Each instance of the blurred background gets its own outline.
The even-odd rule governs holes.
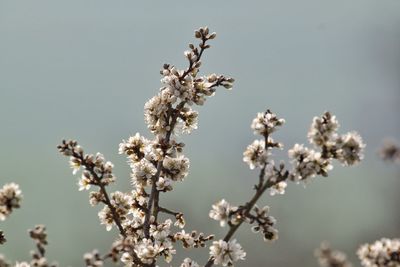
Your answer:
[[[249,227],[242,227],[237,237],[247,253],[247,261],[239,262],[236,266],[311,267],[318,266],[312,252],[324,239],[347,253],[354,263],[359,264],[354,253],[360,244],[384,237],[400,237],[399,195],[400,167],[382,162],[376,154],[385,137],[400,139],[399,107],[400,93],[400,0],[335,0],[203,1],[196,3],[185,1],[54,1],[0,1],[0,184],[15,181],[20,185],[24,195],[22,207],[0,225],[9,240],[0,250],[11,260],[28,260],[33,244],[26,231],[41,222],[47,226],[49,237],[48,259],[58,260],[61,266],[83,266],[82,254],[96,248],[105,253],[116,234],[100,226],[96,209],[89,206],[87,192],[79,192],[67,160],[57,152],[56,146],[64,138],[76,138],[88,152],[101,152],[114,163],[118,181],[112,189],[130,191],[129,168],[124,157],[118,154],[118,145],[122,139],[137,132],[150,136],[143,119],[143,105],[160,88],[159,71],[163,63],[171,63],[183,69],[187,63],[183,55],[189,42],[194,42],[193,30],[205,25],[219,34],[204,57],[202,73],[221,73],[236,78],[232,92],[222,89],[199,110],[199,129],[181,139],[186,143],[185,152],[191,161],[191,174],[171,194],[162,197],[163,203],[186,214],[188,230],[195,229],[221,237],[228,231],[207,217],[212,203],[224,198],[235,204],[241,204],[250,198],[258,173],[250,170],[242,161],[242,151],[255,139],[249,126],[256,113],[269,108],[288,122],[274,137],[285,144],[285,151],[276,155],[276,160],[287,159],[286,151],[296,143],[307,143],[306,135],[312,118],[328,110],[336,114],[341,126],[340,133],[357,129],[367,144],[364,161],[356,167],[346,168],[336,165],[328,178],[318,178],[306,186],[290,183],[285,195],[272,197],[265,195],[260,203],[271,206],[271,214],[277,218],[280,240],[271,244],[264,243],[261,236],[251,232]],[[179,266],[181,258],[189,256],[202,264],[208,256],[206,248],[179,253],[171,265]]]

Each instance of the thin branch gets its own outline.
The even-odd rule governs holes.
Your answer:
[[[115,208],[112,204],[109,197],[104,185],[101,180],[101,179],[95,171],[94,169],[94,165],[90,164],[88,164],[83,155],[83,154],[74,152],[73,150],[73,156],[79,159],[84,167],[86,168],[95,179],[97,183],[96,185],[100,187],[100,191],[104,197],[104,203],[107,205],[111,212],[114,221],[118,228],[121,235],[125,238],[126,238],[126,233],[123,227],[122,226],[120,219]]]
[[[166,208],[160,207],[158,207],[158,211],[161,212],[175,216],[179,215],[181,213],[173,211]]]
[[[147,210],[145,218],[144,227],[144,233],[147,239],[149,237],[150,221],[150,217],[152,213],[152,209],[154,200],[157,199],[156,205],[154,210],[158,209],[159,191],[157,190],[157,186],[156,184],[161,174],[164,158],[157,163],[157,170],[156,174],[152,177],[152,187],[151,191],[147,205]],[[165,139],[165,143],[168,144],[170,140],[173,131],[176,124],[180,109],[182,109],[186,103],[185,101],[184,101],[177,105],[178,106],[174,109],[174,113],[172,116],[171,122],[169,126],[170,127],[169,131],[167,131]],[[158,210],[154,215],[154,216],[158,216],[157,215]]]
[[[287,179],[288,177],[288,173],[284,173],[283,176],[280,171],[279,176],[274,179],[268,179],[265,183],[265,173],[268,162],[265,162],[262,167],[260,171],[259,178],[259,182],[256,186],[256,192],[250,201],[246,204],[244,208],[245,210],[243,214],[242,219],[236,224],[231,226],[229,230],[223,239],[226,243],[230,240],[245,220],[246,217],[249,216],[251,211],[259,199],[267,189]],[[269,147],[268,138],[268,134],[264,134],[265,141],[265,145],[264,149],[267,151]],[[214,262],[214,258],[209,258],[208,262],[206,263],[205,267],[209,267],[213,266]]]

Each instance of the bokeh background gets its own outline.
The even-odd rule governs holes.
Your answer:
[[[174,193],[162,197],[162,201],[186,214],[188,229],[196,229],[222,237],[227,231],[207,217],[210,206],[222,197],[238,205],[249,199],[257,174],[242,163],[242,151],[255,138],[249,126],[256,113],[269,107],[288,122],[275,136],[288,149],[297,142],[307,143],[306,134],[313,117],[329,110],[336,114],[341,124],[341,132],[358,130],[367,144],[364,161],[358,167],[346,168],[336,165],[329,178],[318,178],[306,186],[290,184],[285,195],[272,197],[265,195],[260,203],[270,205],[272,215],[277,218],[281,238],[273,244],[265,243],[246,226],[236,236],[247,253],[247,262],[239,262],[237,266],[272,266],[277,267],[318,266],[312,252],[323,240],[329,240],[333,246],[346,252],[357,266],[358,262],[354,253],[359,245],[379,238],[400,236],[399,190],[400,182],[400,167],[382,162],[376,154],[385,136],[400,139],[399,109],[400,93],[400,0],[339,0],[331,1],[309,0],[229,1],[78,1],[6,1],[0,0],[0,177],[1,184],[14,181],[20,184],[24,194],[23,206],[0,226],[7,233],[8,243],[0,248],[11,260],[27,260],[33,245],[27,234],[28,229],[39,223],[47,225],[49,236],[48,258],[58,260],[61,266],[83,266],[82,254],[94,248],[106,251],[117,232],[106,232],[97,219],[98,209],[89,207],[87,192],[79,192],[66,158],[58,154],[56,146],[64,138],[76,138],[88,152],[102,151],[115,165],[118,182],[112,189],[130,191],[129,170],[125,158],[117,153],[119,141],[138,131],[150,137],[143,120],[143,105],[160,87],[158,72],[163,63],[171,63],[182,68],[187,66],[183,54],[198,27],[206,25],[219,34],[203,60],[203,73],[223,73],[236,78],[233,91],[221,90],[200,109],[199,130],[181,139],[187,144],[186,153],[191,160],[191,172],[184,183],[177,185]],[[207,249],[189,251],[176,257],[173,266],[177,266],[183,256],[189,256],[203,264],[208,255]],[[276,159],[287,159],[286,152],[276,154]]]

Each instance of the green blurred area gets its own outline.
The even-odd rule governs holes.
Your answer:
[[[21,209],[0,225],[7,235],[8,242],[0,250],[12,260],[27,260],[33,245],[26,231],[39,223],[47,224],[50,244],[47,258],[58,260],[62,266],[83,266],[82,254],[96,248],[106,252],[117,232],[106,232],[97,219],[98,208],[90,208],[87,192],[79,192],[66,158],[58,154],[56,146],[64,138],[76,138],[88,152],[101,152],[114,163],[118,180],[112,189],[131,191],[128,166],[125,158],[117,154],[119,141],[138,131],[150,137],[143,120],[143,105],[160,87],[158,72],[163,63],[171,63],[181,68],[187,66],[182,53],[193,40],[193,30],[205,25],[219,34],[203,60],[202,73],[221,73],[236,78],[233,91],[221,90],[200,109],[199,129],[189,136],[180,137],[186,143],[185,154],[191,159],[191,172],[184,183],[177,185],[175,192],[161,197],[166,206],[185,212],[188,230],[194,229],[222,237],[227,232],[207,216],[212,203],[224,198],[233,204],[242,204],[250,198],[257,175],[242,162],[242,151],[255,138],[249,126],[256,113],[269,108],[288,122],[275,136],[288,149],[297,142],[306,143],[306,134],[313,117],[328,110],[337,115],[343,133],[352,130],[359,131],[367,145],[365,159],[358,167],[346,168],[336,165],[329,178],[318,178],[307,186],[290,184],[285,195],[272,197],[265,195],[261,202],[270,206],[272,215],[276,217],[281,239],[272,244],[264,243],[260,235],[252,234],[249,227],[243,227],[236,237],[247,253],[248,260],[236,266],[318,266],[312,252],[324,239],[347,253],[357,263],[354,253],[359,244],[383,237],[400,237],[400,215],[398,210],[400,178],[399,167],[381,162],[376,153],[385,137],[400,138],[399,110],[400,92],[400,1],[394,0],[318,1],[203,1],[192,5],[186,1],[141,3],[133,1],[0,1],[0,178],[1,184],[14,181],[20,184],[24,197]],[[172,266],[179,266],[179,260],[188,256],[203,264],[208,255],[207,249],[179,252]],[[287,159],[286,153],[278,152],[275,160]]]

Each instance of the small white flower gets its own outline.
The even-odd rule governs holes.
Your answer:
[[[238,207],[233,207],[224,199],[221,200],[213,205],[212,204],[212,209],[209,213],[209,217],[220,222],[220,227],[224,227],[229,220],[230,218],[230,214],[231,212],[236,210],[237,208]]]
[[[83,174],[80,180],[79,178],[78,184],[79,186],[79,191],[85,190],[89,190],[91,186],[91,180],[86,177]]]
[[[263,140],[255,140],[254,142],[247,147],[243,154],[243,161],[247,163],[249,165],[250,169],[253,169],[257,167],[262,167],[265,163],[267,160],[268,154],[265,148],[265,141]]]
[[[125,266],[132,266],[134,262],[133,263],[133,259],[132,257],[128,252],[124,252],[121,257],[121,262],[125,264]]]
[[[174,237],[176,240],[180,240],[185,248],[189,248],[193,246],[195,241],[194,242],[194,238],[190,233],[186,233],[185,230],[180,231],[182,232],[177,232],[174,236]]]
[[[270,195],[272,196],[276,194],[284,194],[285,192],[285,188],[287,187],[287,183],[284,181],[282,181],[274,185],[270,188]]]
[[[210,256],[214,259],[214,263],[217,265],[228,266],[232,266],[234,262],[240,260],[244,260],[246,255],[246,254],[243,250],[240,244],[236,242],[236,239],[233,240],[228,242],[222,241],[224,240],[214,241],[212,246],[210,248]]]
[[[107,225],[106,226],[106,230],[109,231],[111,230],[114,222],[113,217],[111,211],[108,206],[104,206],[104,207],[98,214],[101,224]]]
[[[141,158],[143,158],[145,152],[145,148],[147,144],[149,141],[138,133],[137,133],[133,136],[129,137],[128,141],[123,140],[123,141],[119,146],[119,154],[126,154],[131,161],[136,162],[140,161]]]
[[[80,169],[81,165],[81,161],[78,159],[72,156],[70,158],[70,165],[73,170],[73,175],[75,175]]]

